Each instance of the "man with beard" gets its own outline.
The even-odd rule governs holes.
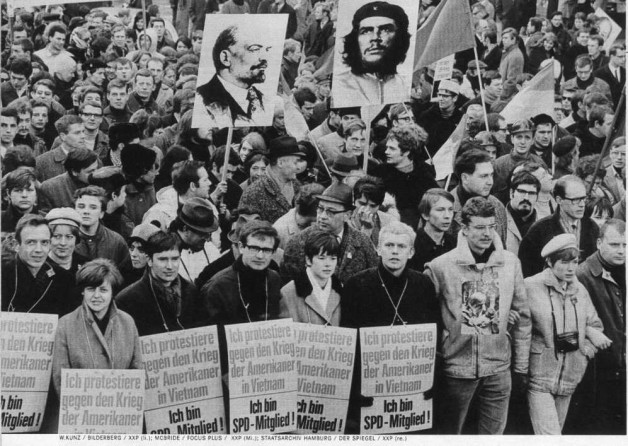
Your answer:
[[[248,30],[242,29],[237,26],[231,26],[222,31],[217,38],[213,48],[212,55],[216,73],[209,82],[197,88],[197,93],[203,105],[204,114],[203,118],[209,120],[208,127],[226,127],[230,120],[233,124],[260,125],[273,106],[254,85],[263,83],[266,79],[267,57],[270,47],[260,42],[260,36],[256,34],[256,30]]]
[[[401,102],[408,99],[409,85],[397,72],[397,66],[404,62],[410,43],[410,34],[408,33],[409,19],[401,7],[380,0],[363,5],[355,12],[352,22],[352,31],[344,37],[343,63],[351,70],[334,75],[334,90],[341,92],[342,101],[338,101],[338,106],[352,106]]]
[[[521,170],[513,175],[510,182],[510,200],[506,206],[507,214],[507,230],[506,249],[517,256],[519,249],[519,244],[537,218],[535,206],[541,186],[539,180],[529,172],[525,170]]]
[[[13,141],[14,146],[22,145],[26,145],[30,147],[34,156],[38,156],[48,150],[43,139],[35,135],[31,126],[32,116],[32,108],[29,102],[17,101],[15,107],[12,104],[11,108],[17,108],[18,120],[17,133]]]
[[[218,219],[215,213],[215,208],[206,198],[194,197],[189,199],[179,208],[176,219],[170,224],[170,232],[176,235],[180,241],[181,253],[179,275],[188,281],[194,283],[200,272],[219,256],[219,251],[211,242],[212,233],[218,229]]]

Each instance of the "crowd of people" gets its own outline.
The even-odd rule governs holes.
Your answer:
[[[482,0],[471,5],[478,57],[470,50],[457,53],[451,79],[434,83],[434,68],[421,68],[409,100],[385,105],[375,117],[362,116],[362,107],[336,107],[331,96],[330,56],[344,37],[336,36],[337,0],[179,0],[173,5],[175,37],[150,0],[145,14],[124,8],[105,13],[106,2],[50,6],[32,11],[17,9],[8,29],[2,60],[0,151],[2,162],[2,311],[57,314],[60,318],[55,341],[50,406],[58,395],[62,368],[143,368],[138,337],[217,324],[224,356],[224,325],[287,318],[303,323],[353,328],[436,323],[439,331],[434,388],[428,393],[436,408],[431,433],[626,434],[625,136],[615,133],[615,117],[624,120],[625,46],[618,42],[603,50],[608,35],[590,2],[550,2],[539,12],[532,2]],[[229,147],[227,128],[192,127],[205,14],[289,14],[278,93],[271,127],[235,127]],[[554,111],[506,120],[500,113],[544,65],[554,64],[555,86]],[[467,122],[450,177],[437,180],[433,159],[463,119]],[[360,391],[358,363],[352,388],[346,432],[359,432],[359,409],[369,401]],[[439,1],[420,1],[419,24],[429,19]],[[298,113],[308,126],[306,136],[292,132],[290,114]],[[377,63],[358,59],[368,76],[377,76]],[[375,41],[396,29],[394,25],[368,35]],[[389,48],[383,44],[372,57],[386,59]],[[367,17],[377,16],[380,1]]]

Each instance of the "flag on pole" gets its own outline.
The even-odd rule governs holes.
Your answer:
[[[309,131],[306,121],[301,112],[291,97],[289,98],[284,98],[284,121],[287,133],[291,136],[298,140],[302,140],[307,139]]]
[[[417,32],[416,39],[414,72],[454,53],[475,47],[475,37],[472,24],[472,17],[468,0],[443,0]]]
[[[554,86],[555,84],[553,64],[549,63],[538,72],[522,90],[517,93],[500,113],[505,119],[507,123],[511,123],[516,120],[521,119],[528,119],[539,114],[544,113],[553,116],[554,112]]]
[[[448,175],[453,174],[453,168],[456,157],[465,132],[467,120],[467,115],[465,114],[454,131],[432,158],[433,163],[436,173],[436,180],[438,181],[446,179]]]

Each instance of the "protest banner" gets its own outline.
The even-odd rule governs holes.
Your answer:
[[[328,326],[323,328],[321,326],[301,323],[294,323],[294,330],[296,367],[298,376],[297,414],[297,432],[303,434],[311,433],[316,434],[330,433],[342,434],[345,428],[355,356],[357,331],[352,329]]]
[[[75,433],[90,434],[141,434],[143,422],[145,375],[143,370],[62,369],[59,419],[59,434]]]
[[[140,339],[146,378],[146,391],[145,414],[146,430],[148,434],[201,434],[226,433],[226,422],[224,410],[217,328],[213,326],[205,327],[141,337]]]
[[[376,434],[418,431],[431,428],[433,423],[432,400],[425,400],[423,394],[433,386],[436,348],[436,324],[421,324],[389,327],[360,328],[361,364],[361,394],[367,397],[373,397],[373,406],[361,408],[360,430],[362,434]]]
[[[211,128],[265,126],[272,125],[283,52],[284,38],[288,19],[288,15],[265,15],[263,21],[254,15],[246,14],[207,14],[205,21],[192,123],[192,128]]]
[[[605,11],[597,7],[594,13],[600,19],[596,25],[599,30],[599,34],[604,40],[603,50],[608,54],[611,47],[615,42],[621,33],[623,28],[613,20]]]
[[[0,370],[2,394],[0,398],[2,433],[39,432],[46,403],[51,377],[54,340],[58,319],[58,315],[9,312],[2,312],[0,322],[0,355],[1,361]]]
[[[445,57],[432,64],[434,69],[434,81],[439,81],[445,79],[451,79],[455,62],[455,54],[450,55]]]
[[[385,2],[366,2],[362,0],[343,0],[339,5],[333,71],[332,98],[335,107],[347,107],[397,103],[410,100],[419,3],[414,0],[389,0]]]
[[[230,434],[256,434],[289,432],[294,430],[296,426],[297,375],[295,367],[295,346],[293,338],[293,322],[289,319],[228,325],[225,328],[228,351],[228,371],[230,407]]]

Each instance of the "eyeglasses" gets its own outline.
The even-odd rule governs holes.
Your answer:
[[[437,96],[439,97],[448,98],[452,98],[455,96],[453,95],[441,93],[438,93]]]
[[[521,189],[518,188],[514,190],[518,193],[518,194],[526,196],[530,196],[532,197],[538,195],[538,192],[534,191],[528,191]]]
[[[265,248],[253,245],[246,245],[245,243],[244,247],[248,249],[255,255],[261,253],[266,256],[273,254],[276,250],[272,248]]]
[[[489,225],[481,225],[477,226],[469,225],[469,227],[475,230],[482,232],[486,232],[487,230],[490,232],[491,232],[496,229],[497,225],[496,224],[493,224]]]
[[[100,118],[104,115],[103,114],[87,113],[81,113],[81,115],[86,117],[89,118],[94,118],[92,119]]]
[[[346,212],[346,210],[338,210],[322,207],[324,206],[318,206],[317,208],[317,212],[323,214],[323,213],[333,217],[333,216]]]
[[[562,199],[564,200],[569,201],[573,204],[571,205],[581,205],[585,204],[587,196],[584,197],[580,197],[570,198],[566,197]]]

